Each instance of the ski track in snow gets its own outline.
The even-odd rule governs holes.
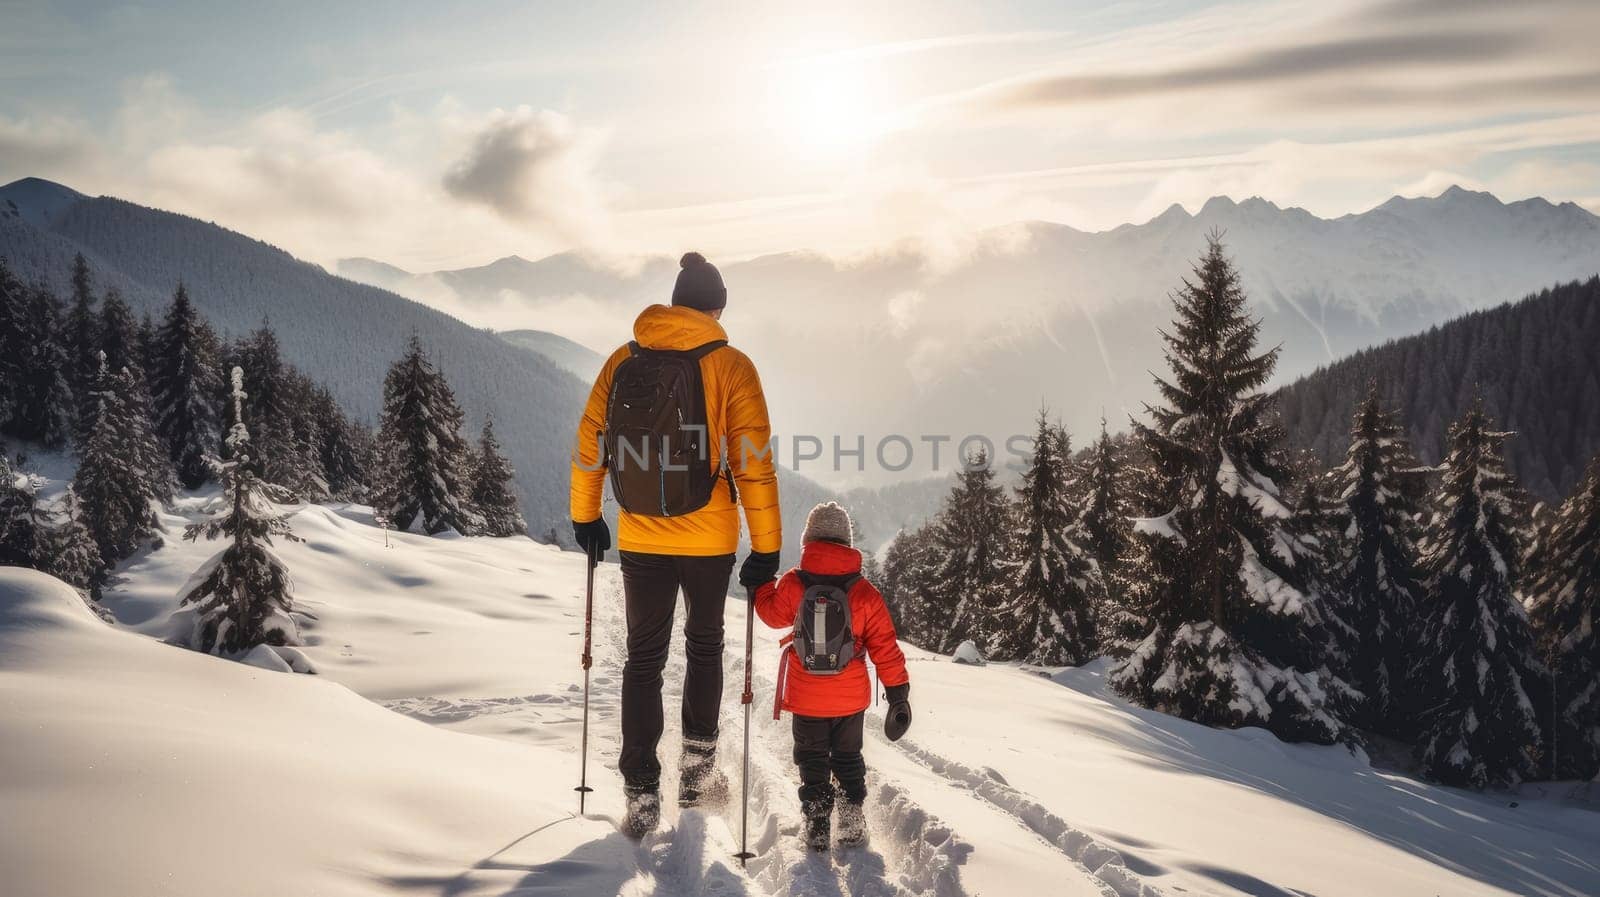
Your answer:
[[[893,745],[933,772],[960,787],[967,788],[1051,845],[1087,872],[1100,880],[1117,897],[1163,897],[1163,891],[1143,881],[1128,868],[1120,852],[1099,842],[1082,830],[1073,826],[1027,795],[1010,786],[992,770],[976,769],[943,757],[904,739]]]

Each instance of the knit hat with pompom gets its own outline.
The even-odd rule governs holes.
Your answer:
[[[680,261],[680,269],[672,295],[672,305],[689,307],[702,311],[713,311],[726,307],[727,292],[719,271],[699,253],[691,251],[683,255]]]

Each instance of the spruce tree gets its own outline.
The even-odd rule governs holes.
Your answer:
[[[293,500],[286,490],[257,478],[251,462],[251,437],[244,418],[244,371],[236,366],[231,371],[233,423],[226,438],[230,460],[221,464],[222,506],[209,520],[186,527],[185,540],[228,538],[231,543],[205,563],[190,580],[194,584],[181,595],[181,605],[196,609],[190,647],[212,654],[238,656],[261,644],[280,646],[298,644],[298,632],[294,619],[290,577],[286,566],[270,548],[274,535],[297,541],[274,503]]]
[[[257,476],[288,490],[300,500],[317,501],[327,497],[328,489],[311,434],[311,386],[282,359],[280,344],[269,322],[265,322],[237,348],[235,363],[242,368],[251,389],[242,407],[245,419],[255,422],[255,437],[252,442],[252,462]]]
[[[0,428],[9,433],[17,399],[17,394],[21,376],[21,357],[24,350],[25,328],[24,290],[4,259],[0,257]]]
[[[1145,637],[1143,621],[1128,612],[1122,596],[1121,561],[1130,544],[1131,498],[1126,467],[1116,444],[1109,434],[1103,416],[1099,436],[1086,454],[1081,469],[1081,511],[1078,520],[1084,532],[1084,545],[1097,565],[1103,588],[1102,598],[1095,610],[1098,651],[1115,654],[1123,653]]]
[[[73,488],[69,486],[55,515],[55,519],[41,534],[45,571],[84,591],[97,601],[104,578],[104,567],[98,547],[86,524],[81,505]]]
[[[38,286],[32,292],[27,311],[25,336],[27,348],[12,421],[15,434],[22,438],[38,442],[49,448],[59,448],[69,440],[73,429],[74,399],[70,383],[70,359],[66,345],[61,340],[62,332],[58,300],[46,289]]]
[[[1352,641],[1348,667],[1351,684],[1364,694],[1362,720],[1369,728],[1402,738],[1414,734],[1414,719],[1405,703],[1408,656],[1415,637],[1412,625],[1424,593],[1418,543],[1421,534],[1418,518],[1426,488],[1426,471],[1414,457],[1397,416],[1381,406],[1375,383],[1354,416],[1345,462],[1329,473],[1330,528],[1337,540],[1331,558],[1331,580],[1345,604],[1342,615],[1359,636]]]
[[[1530,558],[1531,574],[1525,593],[1529,596],[1529,610],[1535,630],[1554,677],[1553,735],[1550,767],[1555,778],[1593,779],[1600,774],[1600,456],[1591,461],[1578,488],[1566,501]]]
[[[138,390],[126,368],[113,374],[103,363],[83,403],[89,408],[78,446],[79,465],[73,483],[82,506],[84,521],[107,565],[128,557],[159,530],[159,520],[152,505],[168,497],[162,482],[145,468],[146,445],[155,445],[142,409],[132,400]]]
[[[1084,546],[1088,535],[1070,509],[1070,442],[1054,433],[1042,412],[1038,418],[1032,458],[1015,495],[1022,534],[1016,548],[1017,558],[1011,569],[1009,594],[987,646],[989,656],[998,659],[1017,659],[1045,665],[1080,665],[1093,657],[1098,643],[1094,625],[1094,608],[1103,598],[1098,566]]]
[[[131,309],[116,289],[108,291],[101,303],[99,322],[99,349],[104,353],[106,364],[113,372],[126,369],[142,387],[145,382],[144,355],[140,345],[139,328]]]
[[[348,419],[330,392],[325,387],[317,386],[313,393],[312,412],[320,438],[317,450],[328,495],[342,501],[363,501],[368,497],[369,461],[372,438],[369,428]]]
[[[937,651],[942,648],[945,632],[935,621],[944,618],[944,614],[936,610],[941,599],[935,592],[938,568],[937,549],[933,539],[932,525],[900,532],[885,550],[881,581],[874,581],[884,596],[899,635],[902,639],[928,650]]]
[[[190,301],[185,287],[180,282],[159,330],[154,336],[151,354],[150,385],[155,411],[156,426],[167,455],[175,469],[178,480],[186,489],[195,489],[211,478],[211,459],[218,453],[219,427],[216,399],[222,388],[216,360],[210,353],[215,339],[208,333],[209,327]]]
[[[75,256],[71,278],[73,295],[71,307],[66,320],[64,341],[69,361],[69,381],[73,394],[82,401],[90,392],[99,370],[99,356],[101,349],[100,320],[92,287],[92,277],[86,260],[81,253]]]
[[[470,499],[472,508],[482,519],[481,535],[501,537],[527,534],[527,525],[521,514],[515,493],[513,479],[515,472],[502,452],[493,431],[493,422],[491,417],[484,424],[477,449],[473,454],[473,463]]]
[[[942,654],[952,652],[961,642],[970,639],[983,643],[996,627],[1004,596],[1009,561],[1007,541],[1011,518],[1002,487],[993,481],[995,477],[987,452],[980,449],[963,459],[962,469],[934,527],[933,537],[939,556],[937,582],[926,620]]]
[[[464,535],[475,533],[481,522],[470,508],[468,497],[468,450],[461,433],[463,415],[447,382],[427,358],[419,338],[413,334],[405,353],[386,374],[384,404],[379,436],[381,467],[377,474],[381,484],[376,509],[399,530],[419,529],[431,535],[451,529]]]
[[[1154,467],[1151,499],[1159,513],[1135,522],[1135,554],[1125,576],[1124,599],[1153,629],[1111,673],[1111,685],[1133,701],[1203,723],[1233,727],[1260,725],[1287,739],[1329,743],[1350,734],[1338,715],[1332,681],[1317,670],[1324,658],[1326,636],[1318,596],[1308,588],[1305,571],[1307,549],[1291,528],[1292,511],[1280,497],[1278,484],[1286,473],[1270,394],[1261,391],[1274,369],[1277,349],[1256,353],[1259,323],[1249,316],[1237,273],[1213,235],[1206,254],[1174,297],[1177,315],[1171,333],[1163,332],[1172,379],[1155,379],[1165,407],[1146,406],[1151,423],[1134,422],[1136,432]]]
[[[31,477],[14,470],[4,453],[0,451],[0,566],[36,567],[41,555],[38,524],[36,487]]]
[[[1515,593],[1522,549],[1517,538],[1524,512],[1519,489],[1504,467],[1503,441],[1510,434],[1493,431],[1480,403],[1451,428],[1451,451],[1443,465],[1442,511],[1424,563],[1427,595],[1420,610],[1422,628],[1415,644],[1412,677],[1419,685],[1418,702],[1421,733],[1415,751],[1426,776],[1447,784],[1477,787],[1515,784],[1534,775],[1542,732],[1538,704],[1543,670],[1537,658],[1527,616]]]

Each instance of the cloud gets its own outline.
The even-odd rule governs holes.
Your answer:
[[[1218,47],[1215,12],[1196,15],[1158,34],[1130,33],[1076,56],[1070,65],[1028,73],[925,102],[924,110],[965,117],[1044,110],[1114,108],[1119,127],[1140,116],[1136,103],[1145,103],[1143,122],[1169,128],[1183,119],[1199,126],[1243,126],[1249,113],[1274,113],[1280,127],[1284,116],[1325,117],[1330,106],[1360,112],[1375,120],[1392,110],[1419,110],[1459,117],[1488,112],[1555,106],[1565,109],[1600,99],[1600,73],[1590,40],[1577,36],[1600,29],[1600,4],[1570,0],[1535,0],[1512,4],[1431,0],[1371,4],[1334,16],[1311,14],[1255,26],[1242,20],[1217,52],[1188,49]],[[1172,103],[1186,103],[1182,119],[1171,118]],[[1197,114],[1198,97],[1216,104]],[[1245,18],[1244,10],[1232,9],[1234,19]]]
[[[543,224],[567,237],[590,243],[607,231],[605,211],[594,181],[593,160],[596,137],[582,133],[566,116],[549,110],[537,111],[523,105],[509,112],[496,110],[471,141],[466,153],[446,172],[441,183],[447,193],[458,199],[487,206],[506,218],[525,223]]]
[[[77,120],[63,117],[29,118],[13,119],[0,115],[0,174],[5,175],[5,180],[31,175],[53,175],[80,165],[95,154],[95,141],[85,125]]]

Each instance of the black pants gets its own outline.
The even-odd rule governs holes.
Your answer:
[[[849,716],[828,718],[793,715],[794,760],[799,769],[802,784],[798,796],[807,812],[827,813],[832,810],[835,789],[830,777],[837,779],[839,792],[851,803],[862,803],[866,797],[865,774],[866,769],[862,753],[864,711]]]
[[[662,687],[679,588],[684,592],[686,608],[686,672],[682,693],[682,729],[686,738],[715,740],[718,732],[718,716],[723,690],[723,614],[735,555],[695,557],[626,552],[621,553],[628,633],[627,654],[622,687],[622,748],[618,765],[627,785],[638,788],[658,786],[661,766],[655,753],[663,730]]]

